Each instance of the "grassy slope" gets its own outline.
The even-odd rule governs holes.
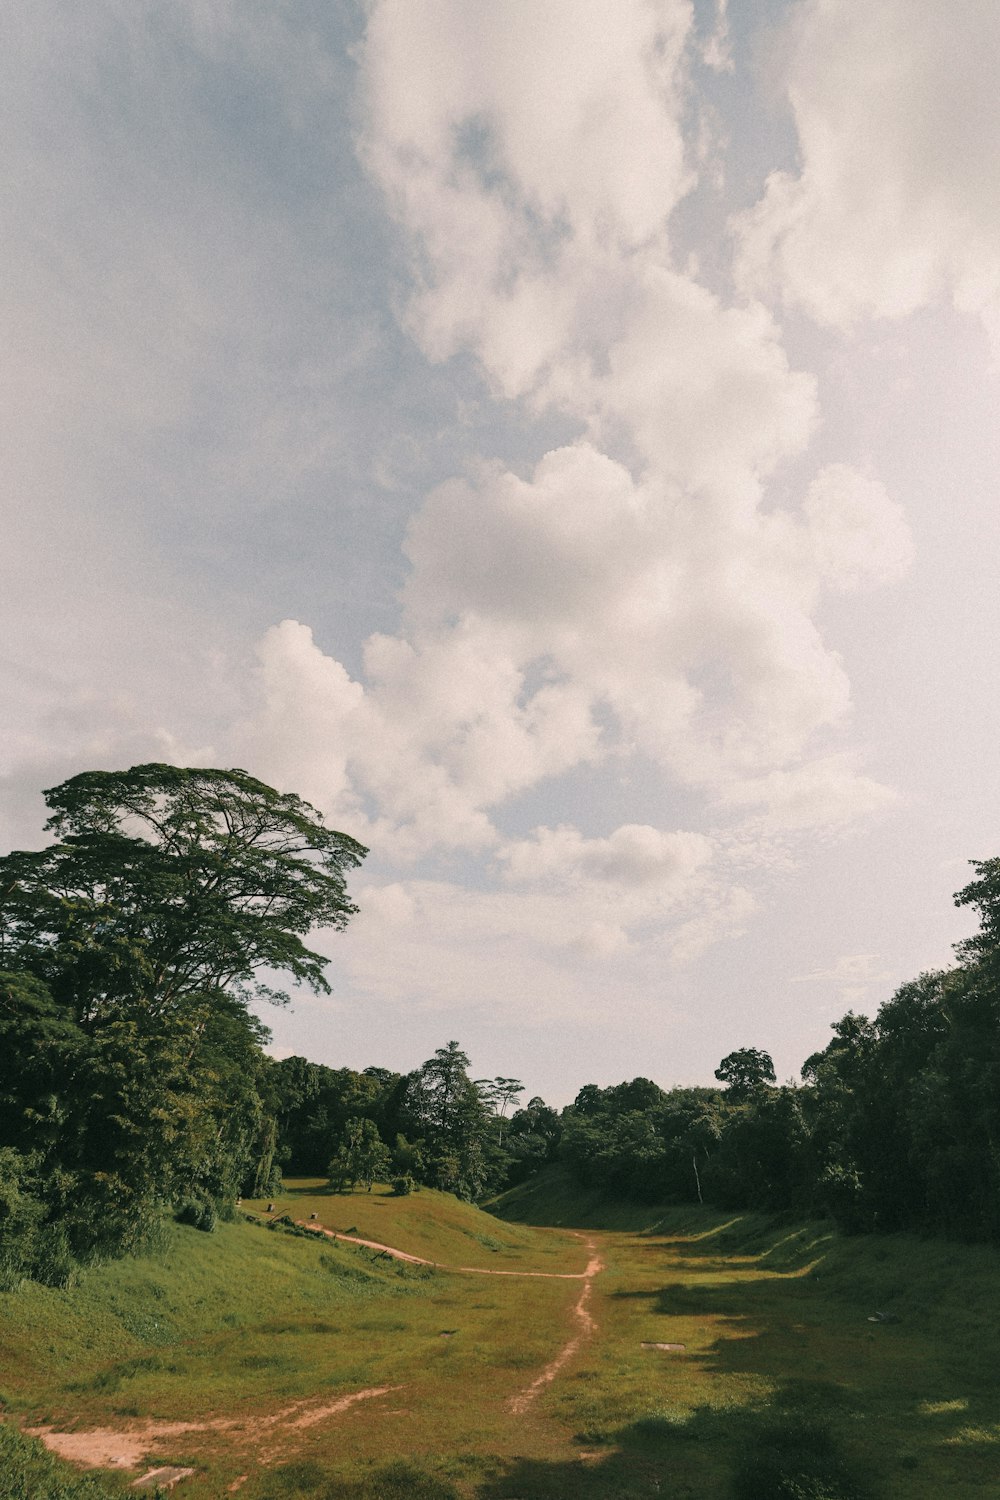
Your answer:
[[[273,1411],[294,1402],[390,1383],[400,1391],[305,1431],[256,1469],[241,1433],[185,1434],[162,1460],[193,1462],[200,1472],[182,1488],[190,1500],[222,1495],[235,1477],[250,1472],[242,1500],[303,1496],[356,1500],[510,1500],[602,1500],[606,1497],[724,1500],[740,1463],[792,1462],[803,1433],[829,1471],[874,1476],[853,1491],[909,1500],[987,1500],[995,1494],[1000,1450],[1000,1259],[994,1250],[899,1237],[840,1239],[825,1224],[576,1200],[566,1181],[547,1180],[493,1205],[504,1214],[606,1226],[593,1234],[606,1265],[590,1300],[599,1331],[517,1422],[507,1408],[566,1340],[580,1283],[466,1276],[401,1266],[357,1248],[277,1234],[250,1224],[223,1226],[212,1237],[174,1228],[165,1254],[90,1271],[68,1292],[32,1287],[0,1299],[0,1389],[18,1410],[78,1419],[81,1426],[121,1423],[132,1413],[167,1417]],[[299,1184],[277,1207],[450,1264],[579,1270],[586,1253],[580,1241],[485,1215],[442,1194],[332,1197],[314,1182]],[[643,1342],[684,1343],[683,1354],[642,1348]],[[876,1309],[893,1314],[899,1322],[870,1324]],[[809,1493],[847,1496],[846,1482]],[[759,1495],[780,1494],[766,1472]]]
[[[707,1210],[636,1205],[579,1193],[563,1175],[554,1172],[493,1202],[491,1211],[535,1224],[586,1223],[601,1227],[607,1267],[593,1306],[603,1332],[582,1369],[553,1396],[555,1406],[583,1439],[618,1450],[603,1463],[592,1494],[636,1483],[629,1458],[664,1464],[675,1496],[729,1495],[727,1477],[747,1454],[766,1453],[771,1433],[792,1450],[802,1429],[871,1481],[872,1492],[912,1500],[993,1496],[1000,1466],[1000,1259],[996,1249],[900,1235],[841,1237],[826,1223],[805,1224],[789,1215],[724,1215]],[[684,1343],[683,1355],[641,1350],[642,1341]],[[871,1323],[877,1311],[896,1321]]]
[[[576,1185],[562,1168],[550,1167],[518,1186],[495,1198],[485,1205],[491,1215],[510,1224],[644,1232],[664,1221],[675,1223],[681,1210],[611,1198],[597,1190],[584,1189]]]
[[[469,1265],[489,1267],[496,1256],[504,1267],[545,1270],[582,1269],[587,1257],[580,1250],[575,1253],[580,1265],[564,1266],[567,1255],[573,1259],[573,1244],[566,1236],[542,1237],[525,1224],[501,1222],[449,1194],[426,1189],[398,1198],[381,1189],[341,1194],[328,1192],[324,1179],[298,1179],[274,1199],[275,1215],[288,1214],[294,1219],[307,1221],[313,1212],[325,1227],[397,1247],[422,1257],[450,1266]],[[245,1206],[258,1213],[265,1205],[263,1201]]]
[[[568,1305],[579,1290],[574,1282],[455,1276],[445,1271],[401,1264],[359,1247],[268,1230],[257,1223],[221,1224],[213,1235],[171,1225],[160,1253],[85,1271],[66,1291],[32,1285],[0,1297],[0,1394],[11,1411],[30,1420],[84,1428],[121,1425],[136,1417],[178,1420],[273,1413],[298,1401],[331,1399],[375,1385],[421,1386],[420,1416],[385,1435],[370,1432],[364,1408],[337,1421],[359,1459],[440,1451],[442,1445],[488,1446],[493,1436],[467,1395],[474,1388],[487,1408],[498,1407],[529,1380],[564,1337]],[[581,1270],[587,1256],[577,1241],[504,1225],[448,1195],[426,1191],[398,1200],[385,1193],[330,1196],[308,1181],[286,1192],[276,1209],[306,1220],[314,1210],[324,1225],[382,1241],[449,1264]],[[161,1461],[196,1463],[200,1477],[185,1484],[186,1495],[217,1495],[245,1469],[246,1442],[238,1433],[187,1433],[173,1441]],[[324,1454],[329,1432],[308,1430],[293,1445],[296,1452]]]

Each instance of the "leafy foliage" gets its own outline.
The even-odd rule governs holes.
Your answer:
[[[366,852],[348,836],[327,829],[313,809],[296,797],[275,791],[241,771],[197,770],[146,764],[125,772],[87,772],[45,793],[57,842],[42,851],[16,851],[0,859],[0,1135],[5,1147],[0,1171],[0,1277],[7,1286],[25,1274],[65,1281],[77,1260],[134,1251],[155,1234],[161,1208],[172,1204],[207,1227],[241,1192],[273,1186],[276,1142],[263,1025],[246,1009],[250,998],[283,998],[259,974],[283,973],[322,992],[326,959],[302,941],[313,925],[342,927],[354,909],[346,897],[345,874]]]
[[[726,1084],[728,1097],[735,1102],[741,1102],[758,1095],[765,1087],[777,1081],[772,1060],[769,1054],[757,1048],[741,1048],[727,1055],[715,1071],[715,1077]]]
[[[330,1183],[341,1191],[359,1182],[370,1192],[375,1180],[384,1180],[391,1169],[391,1153],[381,1139],[373,1121],[369,1119],[355,1118],[347,1121],[343,1139],[329,1166]]]
[[[872,1019],[850,1012],[834,1024],[831,1043],[803,1064],[803,1086],[777,1086],[771,1057],[757,1048],[740,1048],[724,1057],[715,1074],[726,1090],[661,1090],[642,1077],[606,1090],[587,1084],[562,1116],[559,1155],[581,1185],[639,1201],[709,1201],[728,1208],[797,1209],[828,1214],[849,1231],[913,1229],[1000,1242],[1000,860],[973,862],[977,877],[955,897],[980,912],[981,931],[957,946],[958,968],[922,975],[900,987]]]
[[[450,1041],[408,1078],[403,1103],[403,1111],[411,1136],[423,1141],[427,1175],[432,1185],[472,1200],[481,1195],[490,1179],[488,1148],[490,1113],[479,1090],[468,1074],[469,1060],[456,1041]]]
[[[196,996],[208,1004],[221,991],[281,996],[255,980],[259,970],[282,972],[320,992],[329,989],[322,970],[328,960],[305,946],[301,938],[315,926],[341,928],[355,909],[346,896],[345,872],[358,865],[367,851],[348,836],[327,829],[313,809],[293,795],[279,793],[244,772],[180,768],[153,763],[123,772],[86,772],[44,793],[52,814],[46,825],[60,840],[43,851],[16,851],[0,860],[0,965],[44,980],[58,1002],[71,1004],[77,1021],[88,1027],[125,1008],[160,1014]]]

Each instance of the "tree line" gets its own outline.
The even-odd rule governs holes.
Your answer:
[[[562,1114],[558,1155],[581,1185],[650,1201],[700,1201],[728,1208],[760,1208],[825,1214],[849,1232],[912,1230],[972,1240],[1000,1242],[1000,860],[972,861],[975,877],[954,899],[978,912],[979,932],[956,947],[956,966],[924,974],[902,985],[872,1019],[852,1011],[833,1024],[830,1044],[804,1061],[800,1082],[777,1085],[771,1058],[758,1048],[740,1048],[723,1059],[715,1075],[724,1088],[661,1088],[644,1078],[603,1090],[588,1084]]]
[[[50,847],[0,857],[0,1287],[27,1275],[59,1283],[81,1262],[135,1251],[150,1243],[167,1213],[209,1230],[241,1197],[274,1193],[282,1171],[327,1176],[335,1189],[390,1180],[398,1193],[428,1185],[480,1200],[559,1162],[581,1185],[627,1198],[827,1213],[851,1231],[913,1229],[1000,1240],[1000,859],[974,863],[975,879],[955,897],[980,915],[980,931],[956,949],[957,965],[904,984],[872,1020],[850,1012],[834,1025],[831,1043],[804,1063],[801,1083],[778,1085],[767,1053],[747,1046],[726,1055],[715,1074],[720,1087],[664,1088],[643,1077],[605,1089],[588,1083],[561,1112],[536,1097],[520,1107],[524,1087],[514,1078],[473,1079],[459,1043],[451,1041],[408,1075],[373,1066],[360,1072],[266,1055],[267,1029],[248,1008],[253,1000],[281,1001],[283,979],[325,991],[324,956],[305,945],[312,927],[342,928],[354,912],[345,881],[367,852],[294,795],[278,793],[245,773],[145,765],[123,772],[88,772],[48,791]]]

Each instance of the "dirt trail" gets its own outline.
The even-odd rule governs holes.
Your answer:
[[[334,1240],[362,1246],[384,1253],[395,1259],[414,1264],[430,1266],[439,1264],[427,1259],[407,1253],[393,1247],[367,1239],[336,1232],[317,1223],[300,1220],[294,1220],[296,1225]]]
[[[270,1415],[244,1418],[215,1418],[204,1421],[138,1420],[118,1429],[98,1428],[87,1431],[62,1432],[45,1425],[25,1430],[59,1456],[84,1467],[135,1468],[171,1439],[190,1433],[232,1431],[242,1433],[256,1444],[258,1461],[266,1463],[283,1451],[283,1434],[306,1429],[361,1402],[400,1390],[399,1386],[370,1387],[327,1403],[301,1401]],[[317,1223],[298,1220],[300,1226],[331,1239],[372,1249],[404,1262],[464,1274],[583,1281],[582,1291],[573,1311],[579,1327],[577,1333],[525,1392],[510,1401],[510,1412],[519,1416],[539,1391],[553,1379],[597,1326],[588,1309],[592,1282],[603,1266],[592,1239],[584,1241],[590,1257],[584,1272],[566,1273],[445,1265],[372,1240],[336,1232]],[[281,1440],[276,1447],[267,1447],[266,1438],[272,1433]]]
[[[461,1266],[451,1267],[403,1252],[393,1247],[366,1239],[336,1232],[318,1224],[299,1220],[298,1224],[330,1238],[375,1249],[391,1257],[412,1263],[436,1266],[440,1269],[466,1274],[529,1278],[579,1280],[585,1283],[573,1311],[579,1330],[527,1389],[511,1400],[509,1408],[513,1415],[520,1416],[544,1387],[554,1381],[558,1373],[576,1353],[585,1339],[596,1331],[596,1323],[588,1307],[594,1277],[604,1268],[593,1239],[584,1239],[590,1257],[585,1270],[579,1273],[555,1273],[535,1271],[507,1270]]]
[[[277,1429],[284,1433],[306,1429],[363,1401],[388,1394],[400,1387],[382,1386],[365,1389],[321,1404],[301,1401],[270,1415],[244,1418],[217,1418],[204,1421],[164,1421],[153,1419],[133,1423],[121,1429],[100,1428],[87,1431],[60,1432],[46,1426],[25,1429],[29,1435],[40,1439],[46,1447],[61,1457],[85,1467],[132,1468],[170,1439],[189,1433],[216,1431],[239,1431],[258,1444],[258,1461],[266,1462],[275,1454],[260,1442]]]
[[[509,1270],[464,1266],[453,1266],[413,1255],[382,1243],[334,1231],[314,1222],[295,1220],[297,1225],[336,1241],[363,1246],[383,1253],[392,1258],[410,1263],[428,1266],[455,1273],[525,1278],[588,1280],[600,1269],[600,1262],[592,1258],[586,1269],[579,1273],[557,1273],[527,1270]],[[592,1242],[588,1242],[588,1247],[592,1248]]]
[[[558,1373],[577,1352],[585,1339],[595,1332],[597,1325],[588,1307],[594,1278],[603,1268],[603,1263],[597,1253],[594,1241],[587,1239],[586,1244],[590,1254],[588,1265],[583,1275],[584,1285],[573,1311],[578,1324],[578,1331],[528,1388],[510,1401],[509,1408],[513,1415],[520,1416],[544,1387],[554,1381]]]

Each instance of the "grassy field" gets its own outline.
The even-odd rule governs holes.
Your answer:
[[[131,1435],[149,1455],[118,1474],[100,1468],[80,1496],[114,1494],[154,1463],[193,1468],[174,1494],[200,1500],[238,1492],[246,1500],[307,1496],[322,1500],[555,1500],[559,1497],[688,1497],[692,1500],[840,1500],[993,1497],[1000,1473],[1000,1257],[992,1250],[898,1237],[842,1239],[822,1224],[582,1201],[557,1179],[501,1200],[494,1217],[437,1193],[330,1195],[319,1182],[295,1183],[275,1205],[279,1214],[392,1245],[436,1263],[418,1267],[345,1243],[239,1221],[207,1235],[177,1226],[159,1254],[88,1271],[67,1291],[29,1286],[0,1298],[0,1394],[20,1423]],[[0,1434],[0,1474],[35,1473],[24,1482],[0,1478],[0,1496],[74,1500],[52,1475],[81,1473],[32,1454],[10,1431]],[[540,1373],[576,1339],[578,1343],[550,1382],[536,1386]],[[593,1251],[604,1264],[590,1282],[580,1278]]]

